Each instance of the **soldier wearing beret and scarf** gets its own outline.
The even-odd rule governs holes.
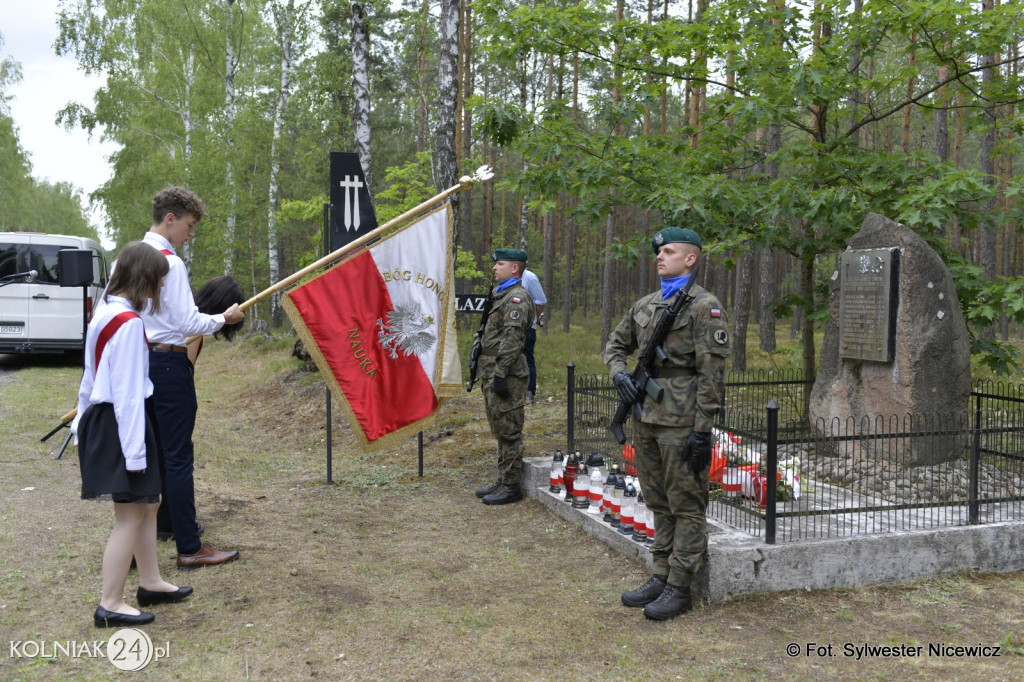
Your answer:
[[[517,249],[498,249],[492,253],[494,278],[498,285],[493,289],[491,309],[481,336],[481,349],[478,367],[489,425],[498,445],[498,479],[492,484],[477,490],[476,494],[486,505],[512,504],[522,499],[520,480],[524,451],[522,435],[529,370],[523,350],[527,332],[533,323],[535,312],[533,299],[520,283],[527,261],[527,252]]]
[[[706,513],[713,422],[724,401],[724,359],[731,353],[725,314],[717,298],[695,283],[689,290],[693,302],[683,309],[661,347],[668,357],[655,363],[655,375],[665,394],[659,403],[648,397],[643,402],[642,417],[636,425],[636,463],[645,501],[654,514],[655,540],[651,548],[654,574],[643,586],[622,594],[623,605],[644,608],[645,617],[665,621],[692,609],[690,586],[702,563],[707,544]],[[701,255],[702,241],[693,230],[668,226],[655,234],[652,242],[662,289],[635,302],[609,337],[603,357],[622,400],[634,402],[642,389],[635,384],[625,362],[630,354],[646,346],[657,322],[676,294],[685,286]]]

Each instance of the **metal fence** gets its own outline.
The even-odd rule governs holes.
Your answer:
[[[708,515],[714,519],[763,538],[769,543],[1024,519],[1024,386],[980,381],[971,393],[970,410],[911,415],[861,416],[810,424],[803,413],[804,395],[811,387],[797,372],[729,373],[724,409],[719,416]],[[605,375],[576,375],[570,363],[568,375],[568,447],[570,451],[599,452],[607,458],[621,458],[623,452],[607,429],[619,401],[614,387]],[[633,444],[632,419],[627,425],[627,444]]]

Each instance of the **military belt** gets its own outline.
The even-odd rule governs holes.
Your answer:
[[[656,367],[656,378],[669,378],[690,377],[695,375],[695,370],[691,368],[671,367]]]

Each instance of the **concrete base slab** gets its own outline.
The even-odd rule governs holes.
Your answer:
[[[1024,522],[1002,522],[983,525],[859,535],[832,539],[814,540],[768,545],[764,540],[709,519],[708,555],[704,568],[691,587],[694,597],[709,603],[720,602],[740,595],[803,588],[813,589],[874,584],[896,584],[923,578],[972,570],[984,572],[1010,572],[1024,570]],[[564,501],[564,496],[549,493],[550,460],[543,457],[525,458],[521,484],[526,495],[536,499],[561,517],[581,527],[623,555],[651,569],[651,555],[647,548],[603,522],[599,516],[576,509]]]

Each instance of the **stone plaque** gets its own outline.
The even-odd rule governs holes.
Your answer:
[[[893,362],[895,350],[895,317],[898,303],[899,249],[895,248],[848,250],[842,254],[840,273],[840,355],[845,358],[882,362]]]

